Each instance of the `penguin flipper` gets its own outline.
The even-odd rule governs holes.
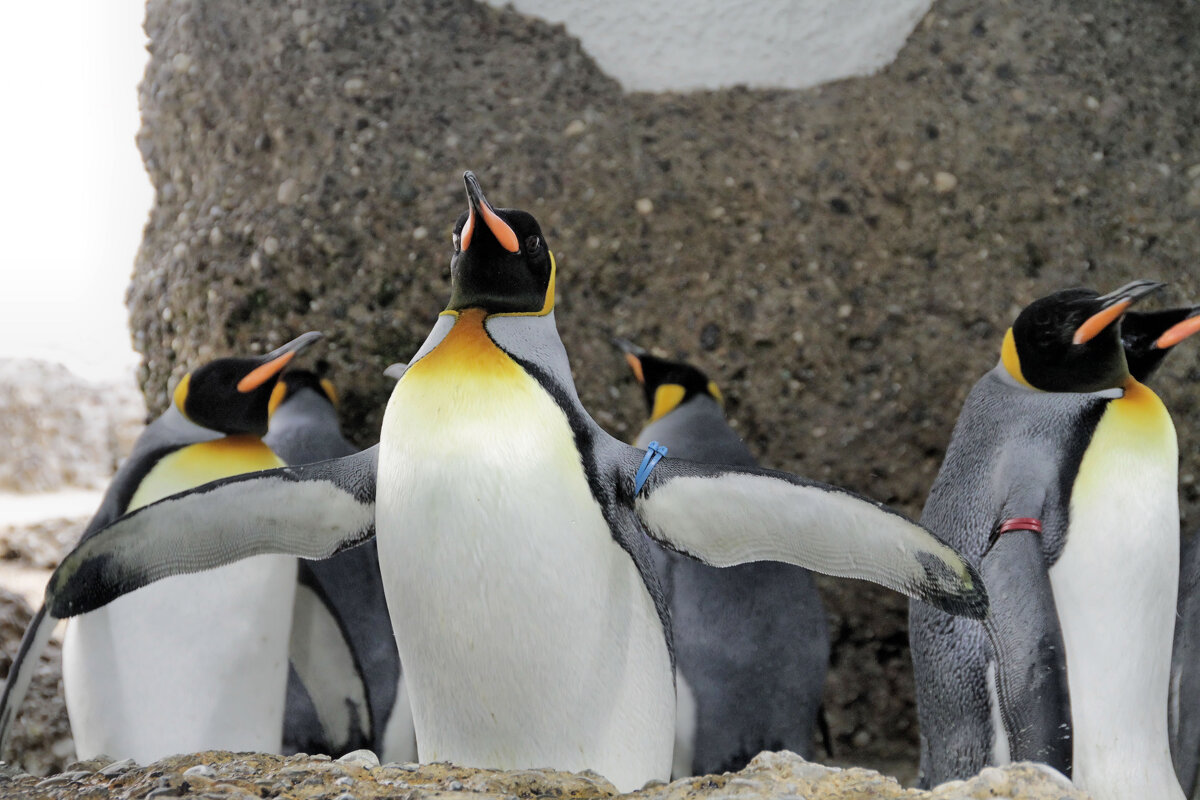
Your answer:
[[[368,686],[361,663],[353,649],[346,626],[320,585],[307,562],[300,561],[288,657],[296,676],[311,704],[310,708],[293,704],[291,686],[284,721],[284,743],[295,743],[298,750],[339,756],[356,749],[372,747],[373,724]]]
[[[255,555],[276,553],[322,560],[374,537],[374,501],[378,454],[377,445],[357,454],[317,463],[244,474],[216,481],[145,506],[115,521],[79,545],[62,561],[48,583],[45,601],[51,616],[65,618],[92,611],[127,593],[168,576],[203,571]]]
[[[18,712],[28,691],[42,653],[50,639],[58,620],[47,613],[47,607],[42,605],[31,620],[24,634],[17,653],[10,665],[3,692],[0,696],[0,758],[4,755],[11,736]]]
[[[653,468],[633,501],[636,513],[652,538],[670,548],[719,568],[759,560],[777,560],[834,576],[866,579],[926,602],[949,613],[981,619],[988,608],[987,594],[977,572],[952,548],[920,526],[888,508],[846,490],[785,473],[749,467],[700,464],[679,459],[664,459]],[[623,468],[624,490],[633,492],[633,472],[643,452],[629,447]]]
[[[984,624],[996,663],[995,675],[999,709],[1007,735],[1011,761],[1034,761],[1048,764],[1070,779],[1072,772],[1072,725],[1064,641],[1038,533],[1021,529],[1001,534],[981,560],[980,571],[991,591],[991,603]]]

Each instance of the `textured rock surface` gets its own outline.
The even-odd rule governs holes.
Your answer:
[[[9,753],[19,754],[16,760],[24,770],[38,776],[60,772],[75,754],[62,693],[61,674],[61,647],[58,641],[52,640],[43,654],[25,702],[18,717],[9,746]],[[22,636],[32,616],[32,609],[18,596],[0,587],[0,673],[6,678]]]
[[[0,443],[0,491],[27,492],[58,490],[67,487],[104,488],[116,467],[118,460],[128,453],[144,422],[145,408],[134,382],[90,383],[58,364],[27,359],[0,359]]]
[[[153,56],[140,93],[145,122],[139,141],[158,196],[129,293],[143,386],[155,412],[187,366],[225,352],[271,347],[310,327],[329,335],[314,355],[343,388],[345,420],[360,444],[374,440],[390,383],[381,369],[413,353],[446,300],[450,228],[464,206],[460,171],[477,169],[491,199],[535,212],[560,260],[558,319],[585,405],[614,435],[633,437],[642,406],[609,334],[696,358],[724,388],[735,423],[766,464],[849,486],[916,515],[935,473],[960,403],[976,377],[995,363],[1001,335],[1021,305],[1050,290],[1083,283],[1106,291],[1136,276],[1171,280],[1160,302],[1200,299],[1200,80],[1200,6],[1179,0],[1128,8],[1118,3],[938,0],[893,64],[875,76],[802,91],[725,91],[678,95],[624,95],[561,29],[465,0],[338,0],[247,5],[231,0],[150,0],[147,22]],[[827,703],[838,757],[859,764],[914,763],[916,740],[902,598],[872,587],[827,580],[835,643]],[[1184,512],[1194,525],[1199,515],[1200,348],[1189,343],[1157,380],[1180,425]]]
[[[327,757],[239,755],[219,751],[165,759],[143,768],[101,759],[73,764],[64,774],[45,779],[19,775],[0,775],[0,798],[216,797],[286,797],[300,800],[398,797],[421,798],[473,797],[500,800],[543,798],[590,800],[618,796],[612,785],[595,773],[567,773],[544,770],[502,772],[461,768],[449,764],[415,765],[390,764],[370,766],[346,760],[330,761]],[[650,800],[690,800],[694,798],[743,798],[802,797],[811,800],[887,800],[891,798],[953,800],[1006,797],[1028,800],[1087,800],[1087,795],[1072,788],[1063,778],[1026,764],[987,770],[971,781],[949,783],[930,792],[903,789],[895,780],[864,769],[839,770],[810,763],[790,753],[763,753],[743,771],[656,785],[622,796]]]

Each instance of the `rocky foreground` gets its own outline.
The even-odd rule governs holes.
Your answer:
[[[567,773],[550,770],[497,771],[462,768],[447,764],[380,764],[371,751],[357,751],[335,761],[326,756],[280,756],[210,752],[168,758],[144,767],[102,759],[72,764],[66,772],[46,779],[24,774],[0,774],[0,798],[276,798],[351,800],[359,798],[403,797],[407,800],[464,796],[502,800],[538,798],[570,798],[574,800],[615,797],[619,794],[609,782],[595,773]],[[643,800],[689,800],[693,798],[805,798],[809,800],[865,800],[869,798],[937,798],[941,800],[973,800],[977,798],[1027,798],[1031,800],[1087,800],[1087,795],[1077,790],[1062,776],[1028,763],[987,769],[971,781],[947,783],[929,792],[903,788],[894,779],[866,769],[838,769],[811,763],[789,752],[759,754],[743,772],[681,780],[668,784],[653,782],[639,791],[621,796]]]

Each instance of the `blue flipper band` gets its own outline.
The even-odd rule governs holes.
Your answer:
[[[668,448],[660,444],[656,441],[652,441],[649,445],[641,464],[635,475],[635,496],[640,492],[651,472],[661,459],[667,454]]]

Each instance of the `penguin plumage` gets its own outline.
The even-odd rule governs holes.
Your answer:
[[[300,560],[297,599],[294,615],[287,706],[284,723],[284,749],[289,752],[326,753],[337,756],[356,749],[369,748],[388,761],[412,761],[416,756],[406,698],[396,705],[401,670],[380,575],[376,542],[372,541],[323,561]],[[269,432],[264,441],[287,465],[305,464],[355,454],[359,449],[343,437],[338,418],[338,393],[330,380],[307,370],[293,370],[284,375],[274,389]],[[339,653],[343,643],[349,647],[349,654]],[[388,729],[397,733],[384,739]]]
[[[554,316],[556,265],[536,220],[526,212],[492,207],[472,173],[464,174],[468,209],[454,228],[450,301],[391,393],[377,446],[344,458],[217,481],[129,514],[68,555],[47,586],[47,604],[56,615],[81,614],[165,575],[205,569],[252,553],[281,552],[324,559],[378,534],[380,567],[412,708],[419,758],[486,767],[596,769],[624,792],[670,775],[675,715],[670,621],[645,536],[717,567],[771,559],[841,576],[866,578],[957,613],[982,617],[988,600],[978,576],[952,549],[920,527],[880,505],[835,487],[749,466],[699,464],[624,445],[600,429],[579,401]]]
[[[964,404],[921,522],[961,550],[982,571],[992,603],[984,623],[951,618],[916,600],[910,604],[910,629],[921,731],[922,786],[974,775],[986,764],[1028,759],[1050,763],[1098,798],[1179,797],[1179,788],[1171,770],[1166,735],[1166,699],[1174,589],[1179,564],[1175,432],[1169,416],[1156,395],[1130,376],[1119,324],[1129,306],[1162,284],[1139,280],[1105,296],[1081,289],[1059,291],[1026,306],[1005,336],[999,364],[977,383]]]
[[[789,750],[811,760],[813,731],[819,712],[830,648],[825,612],[811,572],[794,566],[764,561],[717,569],[656,546],[652,550],[672,617],[680,696],[673,777],[739,771],[761,750]],[[644,394],[649,420],[634,443],[645,448],[654,440],[667,447],[669,456],[707,463],[756,466],[757,460],[725,420],[723,396],[716,384],[692,364],[657,357],[628,342],[617,340]]]
[[[69,621],[64,643],[64,688],[78,757],[86,758],[101,752],[145,761],[190,749],[266,746],[278,741],[283,712],[282,677],[277,700],[260,696],[260,667],[236,657],[226,660],[225,640],[234,651],[239,637],[261,638],[254,625],[268,624],[266,638],[286,642],[290,616],[290,586],[282,582],[287,612],[280,619],[269,607],[282,604],[269,599],[265,616],[255,617],[253,598],[234,594],[211,606],[204,599],[226,584],[217,571],[181,603],[170,582],[93,614]],[[176,385],[169,408],[146,427],[109,485],[98,510],[81,535],[81,543],[131,509],[152,501],[156,493],[169,493],[240,471],[277,467],[281,463],[260,440],[267,429],[269,400],[278,376],[296,354],[320,337],[310,332],[259,358],[221,358],[191,371]],[[42,606],[27,631],[0,698],[0,750],[7,741],[34,667],[57,621]],[[228,715],[220,720],[191,701],[204,695],[206,686],[187,685],[188,675],[230,675],[226,687],[215,687],[206,704]],[[246,619],[226,630],[219,609],[240,599],[246,603],[236,614]],[[261,569],[253,563],[235,566],[254,586],[262,584]],[[294,582],[294,559],[271,555],[270,560],[285,565],[279,570]],[[150,605],[153,619],[131,610]],[[280,666],[280,676],[286,675],[286,659]]]

